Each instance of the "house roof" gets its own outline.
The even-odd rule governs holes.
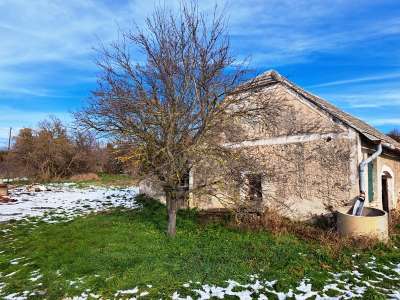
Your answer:
[[[376,143],[382,143],[383,146],[390,149],[400,151],[400,143],[371,126],[365,122],[343,111],[324,99],[310,93],[306,91],[275,71],[274,70],[270,70],[256,77],[250,84],[251,88],[266,86],[277,83],[280,83],[286,86],[322,110],[358,132],[371,142]]]

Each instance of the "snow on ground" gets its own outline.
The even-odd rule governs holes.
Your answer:
[[[273,280],[267,280],[256,274],[249,276],[247,282],[242,283],[232,280],[228,280],[225,285],[202,284],[198,282],[189,281],[176,288],[176,291],[167,297],[156,297],[158,298],[179,300],[208,299],[224,299],[224,298],[245,300],[256,299],[262,300],[267,299],[340,299],[363,298],[368,289],[373,289],[387,299],[395,299],[400,300],[400,263],[379,264],[374,256],[367,263],[357,265],[356,260],[358,256],[356,253],[353,257],[353,269],[337,273],[329,273],[329,279],[324,282],[324,286],[319,289],[312,285],[312,280],[304,277],[293,289],[283,290],[278,288],[279,277]],[[77,216],[114,207],[137,208],[134,198],[138,192],[138,188],[91,187],[80,189],[73,184],[52,184],[40,189],[44,191],[32,192],[26,187],[22,187],[11,190],[11,197],[18,202],[7,204],[0,204],[0,223],[13,219],[22,219],[30,217],[38,217],[48,222],[58,222],[72,219]],[[20,275],[20,269],[8,274],[0,272],[0,298],[12,300],[20,299],[41,298],[45,297],[46,293],[43,289],[43,277],[40,268],[31,272],[27,280],[35,285],[34,290],[15,291],[14,293],[6,295],[2,292],[6,286],[8,279]],[[94,280],[89,276],[77,278],[66,283],[76,290],[76,295],[66,299],[78,300],[95,299],[110,299],[102,296],[101,292],[88,289],[80,289],[87,280]],[[133,285],[130,289],[116,291],[112,299],[150,299],[153,286],[149,284],[141,287]],[[20,268],[32,263],[26,257],[14,257],[8,263]],[[12,233],[4,229],[5,237],[12,240]],[[61,278],[61,272],[57,271],[56,276]],[[94,274],[90,276],[96,277],[101,275]]]
[[[243,300],[257,299],[261,300],[266,299],[315,299],[324,299],[328,300],[341,299],[364,298],[366,292],[370,287],[386,299],[396,299],[400,300],[400,278],[398,271],[399,264],[391,264],[391,267],[376,263],[376,258],[371,256],[371,259],[364,267],[362,272],[357,270],[362,268],[356,264],[353,265],[353,270],[336,273],[330,273],[330,277],[325,283],[323,289],[314,289],[310,279],[305,278],[298,283],[297,287],[284,291],[277,289],[278,280],[269,281],[261,279],[259,275],[255,274],[249,276],[249,283],[242,284],[232,280],[228,280],[226,286],[219,286],[189,282],[184,284],[182,289],[172,295],[172,300],[215,299],[223,299],[227,297],[232,297]],[[389,283],[390,288],[383,287],[383,282]],[[369,271],[376,273],[375,277],[370,276]],[[375,271],[379,269],[385,271]]]
[[[266,280],[257,274],[249,275],[247,282],[242,283],[232,280],[228,280],[225,285],[201,284],[203,283],[189,281],[176,288],[175,292],[168,296],[157,296],[151,294],[153,286],[148,284],[140,287],[133,285],[128,289],[116,291],[112,296],[103,297],[100,291],[85,289],[75,295],[64,299],[75,300],[102,299],[152,299],[150,298],[179,300],[234,299],[247,300],[256,299],[260,300],[271,299],[297,299],[336,300],[357,298],[361,299],[365,298],[368,289],[373,289],[385,299],[400,300],[400,278],[398,270],[400,264],[389,263],[389,265],[377,263],[373,255],[368,263],[359,265],[353,260],[353,269],[337,273],[329,273],[329,278],[323,283],[323,287],[318,289],[312,285],[312,280],[303,277],[293,288],[285,290],[279,289],[279,280]],[[4,299],[14,300],[19,299],[23,300],[46,295],[40,288],[42,287],[40,269],[30,272],[30,281],[37,283],[37,290],[16,292],[8,295],[3,295]],[[93,274],[89,276],[81,277],[66,283],[78,291],[86,281],[93,281],[93,277],[97,277],[101,275]],[[2,296],[1,290],[7,284],[0,281],[0,296]],[[4,274],[0,272],[0,276],[14,276],[15,274]],[[59,272],[56,276],[62,276]]]
[[[38,191],[32,191],[26,186],[15,188],[10,191],[10,197],[18,201],[5,204],[0,204],[0,223],[14,219],[23,219],[29,217],[42,217],[44,221],[51,222],[56,222],[60,219],[69,220],[77,216],[92,212],[102,211],[108,208],[114,207],[135,208],[136,206],[134,199],[138,192],[138,188],[134,187],[124,188],[94,186],[86,188],[78,188],[72,183],[66,183],[62,184],[54,184],[43,186],[39,186]]]

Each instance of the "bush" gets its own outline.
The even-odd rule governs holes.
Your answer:
[[[390,212],[389,227],[389,232],[392,234],[400,233],[400,211],[398,210],[393,210]]]
[[[377,240],[369,238],[346,238],[339,236],[332,222],[319,222],[314,224],[298,221],[294,221],[284,217],[276,211],[267,210],[262,213],[251,213],[244,215],[240,215],[240,219],[236,216],[234,226],[248,230],[266,230],[275,235],[292,235],[301,240],[322,245],[329,249],[333,257],[345,249],[354,249],[371,250],[378,242]]]
[[[99,179],[95,173],[106,171],[119,173],[123,172],[120,164],[117,160],[117,155],[112,145],[108,145],[104,149],[96,140],[94,136],[86,132],[69,132],[66,127],[59,119],[51,118],[40,123],[37,129],[25,128],[21,129],[16,137],[9,153],[0,155],[0,171],[4,174],[9,172],[11,177],[27,177],[39,180],[48,180],[66,178],[76,175],[73,179],[78,181],[87,180],[95,180]]]

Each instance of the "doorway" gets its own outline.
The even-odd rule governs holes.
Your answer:
[[[382,206],[383,210],[389,213],[389,197],[388,184],[388,180],[387,176],[383,175],[382,178]]]
[[[390,212],[391,206],[392,197],[393,189],[393,183],[392,179],[393,179],[390,173],[386,171],[383,171],[381,177],[381,190],[382,196],[381,194],[382,204],[382,209],[388,213]]]

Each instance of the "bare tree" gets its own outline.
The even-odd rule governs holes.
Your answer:
[[[123,33],[121,40],[108,47],[101,47],[98,65],[102,72],[97,90],[95,90],[86,108],[75,115],[80,125],[106,134],[131,145],[133,149],[124,159],[134,161],[140,167],[141,173],[146,176],[154,176],[161,184],[166,196],[168,215],[168,234],[173,237],[176,232],[176,223],[177,203],[188,194],[188,175],[194,165],[206,154],[222,157],[230,154],[220,143],[220,129],[227,115],[227,108],[241,97],[227,97],[235,88],[242,79],[244,73],[230,53],[230,45],[224,17],[215,9],[210,19],[200,12],[195,2],[181,4],[180,11],[176,14],[166,9],[156,9],[152,16],[146,19],[145,28]]]
[[[398,142],[400,142],[400,130],[396,128],[393,129],[387,133],[388,136],[392,138]]]

